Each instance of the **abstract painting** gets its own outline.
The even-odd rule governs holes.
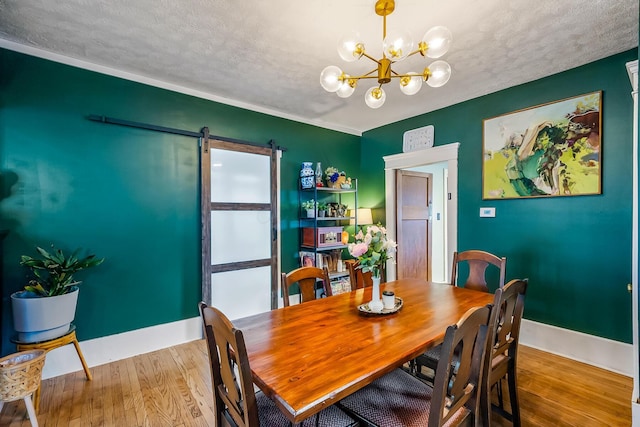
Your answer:
[[[501,199],[587,195],[601,194],[601,134],[602,92],[598,91],[506,114],[483,121],[483,199]]]

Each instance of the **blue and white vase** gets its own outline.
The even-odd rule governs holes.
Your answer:
[[[314,173],[312,166],[312,162],[303,162],[301,167],[300,176],[301,188],[304,189],[313,188],[315,184]]]

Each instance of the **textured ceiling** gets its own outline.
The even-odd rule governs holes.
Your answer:
[[[433,25],[446,25],[453,34],[453,46],[443,58],[452,66],[452,76],[448,84],[438,89],[427,86],[411,98],[401,93],[395,80],[385,86],[387,101],[379,110],[372,110],[364,104],[364,94],[371,81],[363,81],[349,99],[342,99],[323,90],[319,83],[319,73],[326,65],[337,65],[351,75],[375,68],[372,62],[344,63],[337,54],[336,41],[350,30],[358,30],[366,42],[368,52],[376,58],[381,56],[382,19],[373,12],[374,0],[272,0],[268,1],[186,0],[0,0],[0,46],[56,58],[68,63],[89,63],[99,70],[113,69],[184,88],[201,96],[304,122],[357,134],[370,129],[543,77],[636,47],[638,43],[638,0],[448,0],[437,2],[430,0],[397,0],[395,12],[387,18],[388,32],[402,28],[418,39]],[[394,66],[399,72],[420,71],[428,62],[418,55]]]

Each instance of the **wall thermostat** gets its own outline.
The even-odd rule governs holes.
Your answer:
[[[410,152],[429,148],[433,147],[434,141],[434,126],[432,125],[422,127],[404,132],[403,137],[403,152]]]

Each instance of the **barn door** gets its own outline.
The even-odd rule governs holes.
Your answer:
[[[201,145],[202,255],[202,293],[204,301],[220,309],[231,319],[235,319],[267,311],[277,307],[278,278],[277,193],[278,151],[274,148],[250,145],[206,138]]]

